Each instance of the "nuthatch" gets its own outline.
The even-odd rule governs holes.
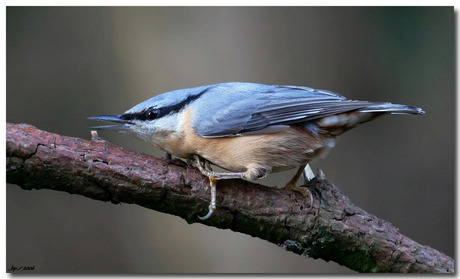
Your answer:
[[[208,214],[199,218],[203,220],[209,218],[216,207],[215,196],[215,185],[217,180],[237,178],[252,180],[263,178],[268,174],[293,168],[299,168],[293,179],[284,188],[296,190],[295,185],[306,165],[314,159],[321,158],[333,147],[338,136],[350,129],[384,114],[425,114],[422,109],[414,106],[377,102],[349,100],[334,92],[298,86],[285,86],[232,82],[171,91],[158,95],[139,104],[120,115],[108,115],[89,117],[89,119],[109,121],[119,123],[119,125],[98,126],[91,128],[102,130],[116,130],[129,132],[173,155],[193,161],[203,174],[209,178],[211,189],[211,202]],[[225,173],[213,172],[208,162],[230,171]]]

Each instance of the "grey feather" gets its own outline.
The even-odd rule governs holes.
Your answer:
[[[423,113],[422,109],[413,106],[397,105],[383,102],[356,101],[347,99],[339,94],[329,91],[297,86],[276,86],[248,83],[224,83],[208,87],[205,95],[191,104],[194,116],[193,128],[201,137],[224,137],[251,134],[257,134],[278,131],[277,127],[284,127],[291,124],[307,122],[331,115],[351,111],[405,113],[419,114]],[[275,125],[273,129],[267,128]]]

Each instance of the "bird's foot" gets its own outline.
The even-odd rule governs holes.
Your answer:
[[[315,176],[309,165],[307,163],[307,165],[299,167],[299,168],[294,176],[283,188],[283,189],[290,190],[298,192],[304,196],[305,197],[309,196],[310,200],[310,206],[314,205],[313,204],[313,195],[309,188],[307,187],[306,186],[308,182],[315,178]],[[302,175],[304,179],[304,185],[302,186],[296,186],[296,184],[300,176],[301,175]]]
[[[216,208],[216,185],[218,180],[225,179],[239,179],[237,178],[243,179],[247,176],[245,172],[226,173],[214,172],[211,167],[209,161],[205,160],[202,161],[198,155],[194,155],[194,161],[191,161],[193,165],[198,168],[203,175],[208,177],[210,183],[211,193],[211,200],[208,213],[204,216],[197,216],[201,220],[207,220],[212,215]]]

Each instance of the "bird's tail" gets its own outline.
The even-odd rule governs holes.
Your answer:
[[[425,111],[418,107],[407,105],[396,104],[388,103],[384,103],[382,104],[378,104],[369,106],[358,110],[360,112],[380,113],[402,114],[416,114],[421,115],[425,114]]]
[[[327,116],[319,119],[316,123],[320,129],[329,134],[337,136],[359,125],[372,120],[380,116],[388,114],[412,114],[421,115],[425,113],[421,108],[413,106],[387,103],[370,103],[370,104],[356,110],[333,115]]]

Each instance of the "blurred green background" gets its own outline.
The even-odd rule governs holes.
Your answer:
[[[48,131],[74,137],[90,139],[87,116],[122,113],[134,105],[159,93],[176,89],[229,81],[244,81],[271,84],[303,85],[338,92],[352,99],[383,101],[421,106],[427,113],[423,116],[388,116],[362,126],[343,135],[331,154],[311,167],[323,169],[329,180],[337,185],[353,202],[369,212],[392,223],[413,240],[454,257],[455,76],[454,51],[454,7],[396,8],[322,7],[120,7],[113,8],[56,7],[7,7],[7,122],[27,123]],[[197,224],[189,225],[182,219],[129,204],[116,205],[51,190],[25,191],[14,185],[7,186],[7,267],[25,265],[36,266],[35,272],[180,273],[184,272],[295,273],[338,273],[351,271],[334,263],[310,259],[285,251],[273,244],[242,234]],[[131,135],[100,131],[100,136],[124,148],[158,156],[161,152]],[[269,185],[284,185],[293,172],[268,176],[262,183]]]

